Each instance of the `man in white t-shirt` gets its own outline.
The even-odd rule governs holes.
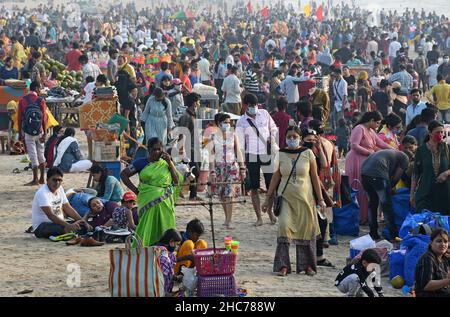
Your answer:
[[[92,232],[92,227],[85,222],[79,214],[73,209],[68,201],[63,188],[61,185],[63,180],[63,173],[58,167],[51,167],[47,173],[47,184],[42,186],[35,194],[32,204],[32,225],[34,233],[37,238],[48,238],[51,236],[58,236],[70,232],[80,231],[82,227]],[[76,221],[71,224],[64,220],[64,214],[69,217]]]
[[[93,93],[94,95],[95,88],[100,87],[105,87],[107,83],[107,79],[105,75],[104,74],[100,74],[94,82],[89,82],[83,89],[85,93],[84,99],[83,100],[83,104],[86,104],[92,101]]]

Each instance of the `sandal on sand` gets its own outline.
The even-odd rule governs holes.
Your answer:
[[[284,267],[278,272],[278,276],[280,276],[285,277],[287,274],[287,269],[288,268]]]
[[[335,266],[330,262],[326,259],[322,259],[324,260],[317,261],[317,266],[330,267],[334,268]]]
[[[16,169],[13,169],[12,173],[15,174],[20,174],[21,172],[19,168],[14,168]]]
[[[29,227],[29,228],[25,230],[25,233],[32,234],[33,234],[34,231],[32,226]]]
[[[311,267],[308,267],[305,272],[305,274],[309,276],[313,276],[317,274],[316,273]]]
[[[67,233],[62,235],[56,236],[51,236],[48,238],[52,241],[56,242],[63,241],[67,241],[72,239],[77,235],[74,233]]]

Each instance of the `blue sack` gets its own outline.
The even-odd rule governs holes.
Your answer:
[[[404,278],[404,264],[405,260],[406,250],[392,250],[389,254],[389,278],[390,280],[397,276],[402,276],[400,277]]]
[[[403,239],[401,245],[401,249],[406,249],[406,252],[404,264],[404,278],[406,286],[413,286],[415,278],[415,272],[416,266],[421,256],[427,251],[428,245],[430,241],[430,237],[426,235],[417,234],[413,235],[409,235]]]
[[[433,219],[427,224],[433,229],[438,228],[442,228],[446,230],[448,233],[450,230],[450,221],[449,216],[445,216],[435,215],[434,219]]]
[[[419,226],[419,223],[429,223],[435,216],[436,215],[429,211],[423,210],[422,213],[416,214],[408,214],[405,219],[399,231],[399,234],[400,238],[404,239],[410,232]]]
[[[335,233],[339,235],[356,236],[360,235],[359,234],[359,206],[356,199],[357,191],[352,191],[351,195],[352,197],[352,202],[346,205],[341,208],[333,208],[333,221]]]
[[[397,228],[401,228],[405,220],[408,215],[413,213],[415,209],[409,206],[410,194],[408,188],[401,188],[396,191],[396,194],[392,196],[393,209],[395,218],[395,224]],[[392,239],[396,237],[390,237],[390,234],[388,226],[385,226],[383,232],[384,237],[388,239]]]

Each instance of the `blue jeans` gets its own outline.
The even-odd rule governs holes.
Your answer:
[[[389,230],[392,238],[398,236],[398,229],[395,224],[395,215],[394,213],[391,192],[392,187],[390,181],[385,179],[362,175],[362,184],[365,191],[367,192],[369,200],[369,224],[371,237],[378,236],[378,230],[377,213],[379,204],[381,204],[382,211],[386,218]]]

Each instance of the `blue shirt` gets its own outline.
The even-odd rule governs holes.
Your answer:
[[[18,70],[15,66],[11,70],[7,70],[5,66],[0,69],[0,78],[5,80],[10,79],[18,79],[19,75]]]
[[[418,146],[419,146],[423,145],[424,141],[424,140],[428,134],[428,130],[427,127],[423,126],[419,126],[415,128],[409,131],[408,131],[407,135],[413,136],[417,140]]]
[[[133,172],[140,173],[150,162],[148,158],[143,158],[133,161],[132,163],[129,167],[129,169]]]

